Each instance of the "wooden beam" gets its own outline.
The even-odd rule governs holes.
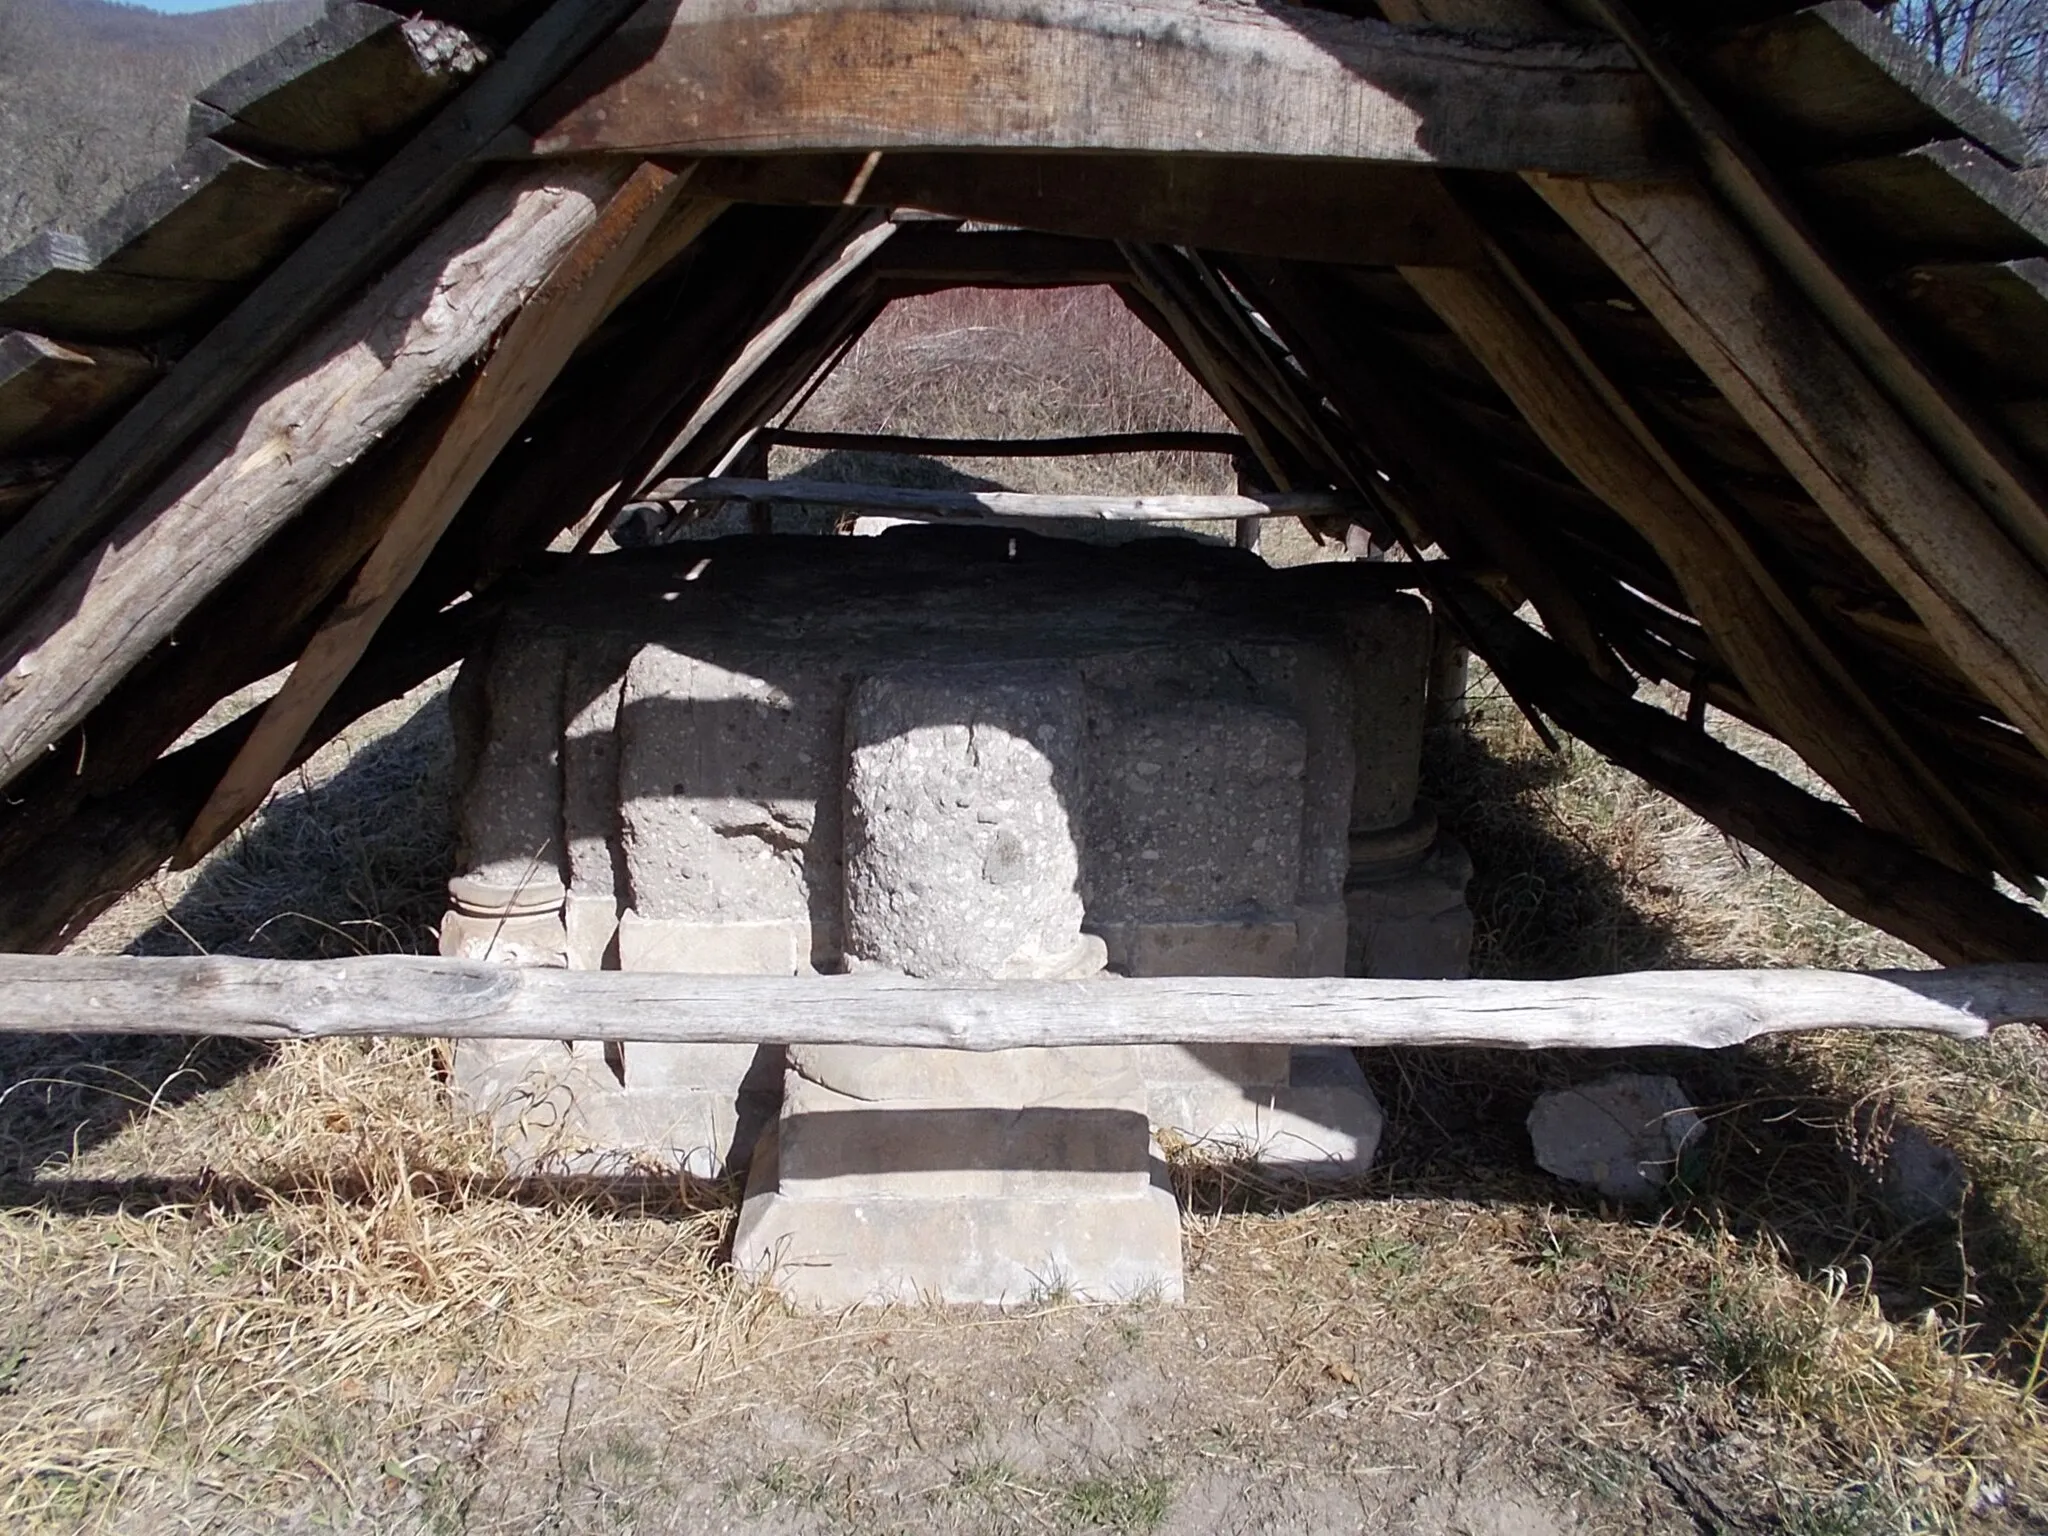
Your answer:
[[[851,507],[892,515],[974,521],[1004,519],[1060,519],[1138,523],[1233,520],[1252,517],[1348,516],[1364,506],[1357,496],[1335,491],[1265,492],[1230,495],[1097,496],[961,490],[935,490],[796,479],[766,480],[714,477],[663,481],[635,502],[743,501]]]
[[[697,182],[704,190],[742,201],[839,205],[851,194],[856,205],[919,210],[1070,235],[1347,263],[1453,265],[1478,258],[1481,243],[1461,210],[1427,168],[1359,162],[1162,155],[1158,156],[1010,153],[888,153],[870,166],[866,155],[781,155],[706,159]]]
[[[201,440],[169,480],[117,527],[93,557],[74,567],[0,642],[0,783],[10,782],[105,695],[250,555],[428,393],[472,363],[591,222],[624,175],[614,164],[533,167],[489,182],[353,304],[307,339],[253,392],[252,401]]]
[[[716,1043],[844,1044],[979,1051],[1089,1044],[1323,1044],[1625,1049],[1656,1045],[1722,1048],[1766,1035],[1827,1029],[1906,1030],[1979,1040],[1995,1025],[2048,1019],[2048,965],[1983,966],[1951,971],[1669,971],[1545,981],[1427,981],[1194,977],[1027,982],[941,981],[885,975],[753,977],[548,969],[420,956],[369,956],[329,961],[0,955],[0,1032],[204,1034],[262,1040],[365,1036]]]
[[[77,446],[79,436],[133,396],[165,370],[162,362],[150,353],[133,348],[63,341],[15,330],[0,331],[0,453],[13,454],[44,450],[53,445]]]
[[[941,438],[879,433],[820,431],[783,427],[766,427],[755,433],[755,441],[765,446],[942,457],[1044,458],[1101,456],[1130,453],[1177,452],[1243,456],[1248,446],[1240,434],[1176,430],[1124,432],[1049,438]]]
[[[919,288],[965,287],[1020,288],[1084,286],[1128,281],[1130,274],[1113,242],[1027,229],[966,231],[942,221],[915,221],[900,225],[895,236],[870,265],[875,282]]]
[[[36,506],[0,538],[0,631],[18,620],[30,599],[130,510],[137,497],[177,461],[199,432],[303,337],[308,326],[368,280],[389,257],[457,199],[475,175],[474,158],[514,117],[626,14],[634,0],[556,0],[501,58],[455,98],[183,356],[167,376],[122,417]]]
[[[1657,45],[1623,0],[1585,0],[1595,15],[1621,38],[1665,94],[1700,148],[1708,178],[1903,413],[1919,429],[1957,478],[1981,500],[2003,531],[2043,569],[2048,571],[2048,503],[2040,483],[1999,429],[1945,385],[1859,290],[1841,273],[1773,175],[1720,110]],[[2005,147],[2026,150],[2025,136],[1968,90],[1918,59],[1880,21],[1858,12],[1855,27],[1869,46],[1880,38],[1890,41],[1895,65],[1919,65],[1918,86],[1938,95],[1953,92],[1953,102],[1974,125],[1981,116]]]
[[[2033,876],[2011,852],[2001,849],[1947,783],[1926,763],[1772,572],[1727,510],[1686,472],[1562,321],[1497,252],[1494,266],[1465,270],[1403,268],[1403,275],[1482,363],[1547,446],[1576,478],[1648,540],[1684,590],[1686,601],[1769,727],[1872,822],[1963,870],[1998,870],[2023,883]]]
[[[471,384],[433,451],[339,606],[323,623],[184,838],[172,862],[188,868],[261,804],[318,715],[362,654],[470,492],[616,297],[618,288],[688,177],[648,162],[639,166],[559,260],[520,310]]]
[[[1587,745],[1681,802],[1724,832],[1761,853],[1841,909],[1914,945],[1945,965],[2048,960],[2048,918],[1981,881],[1955,871],[1718,742],[1683,719],[1628,697],[1598,680],[1563,648],[1508,613],[1475,586],[1455,583],[1455,607],[1476,648],[1507,685]]]
[[[1109,7],[1084,0],[651,0],[525,119],[537,154],[620,151],[638,154],[990,148],[1326,158],[1629,177],[1653,173],[1666,163],[1654,139],[1662,105],[1625,52],[1608,41],[1426,36],[1325,11],[1158,0]]]
[[[1819,314],[1719,207],[1689,184],[1630,185],[1537,178],[1538,189],[1697,363],[1845,536],[1915,611],[1960,672],[2048,753],[2048,578],[1960,484]]]

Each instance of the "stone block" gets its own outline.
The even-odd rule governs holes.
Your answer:
[[[495,961],[509,964],[560,968],[569,965],[569,940],[560,912],[510,917],[484,916],[454,911],[444,914],[439,931],[439,953],[446,958]]]
[[[1290,1051],[1286,1080],[1276,1084],[1221,1078],[1148,1079],[1150,1116],[1162,1136],[1180,1153],[1198,1161],[1250,1160],[1272,1175],[1329,1183],[1357,1177],[1369,1170],[1383,1130],[1384,1115],[1352,1052],[1342,1047],[1296,1047]]]
[[[1127,1046],[1037,1047],[981,1052],[951,1049],[800,1045],[787,1051],[792,1069],[836,1093],[876,1103],[957,1103],[969,1100],[995,1107],[1015,1107],[1047,1102],[1124,1102],[1142,1095],[1136,1060]]]
[[[848,961],[912,975],[991,978],[1059,975],[1073,968],[1083,945],[1076,807],[1082,794],[1078,763],[1084,716],[1083,682],[1077,669],[1057,662],[918,666],[861,678],[848,707],[844,933]]]
[[[587,893],[572,890],[565,895],[562,911],[568,968],[580,970],[602,970],[612,951],[612,942],[619,928],[620,916],[610,889]]]
[[[723,921],[647,918],[630,909],[619,916],[618,931],[619,969],[630,971],[665,971],[707,975],[796,975],[811,972],[811,928],[808,920]]]
[[[1292,1047],[1284,1044],[1233,1043],[1225,1044],[1175,1045],[1148,1044],[1137,1047],[1138,1068],[1156,1107],[1160,1089],[1191,1085],[1205,1090],[1218,1083],[1228,1083],[1240,1088],[1285,1086],[1291,1078]],[[1208,1129],[1186,1119],[1176,1122],[1188,1139],[1204,1139]]]
[[[828,655],[708,658],[649,644],[636,653],[627,669],[619,712],[620,838],[629,890],[621,895],[643,919],[810,922],[818,911],[836,911],[840,876],[840,786],[844,683]]]
[[[1563,1180],[1592,1186],[1607,1198],[1628,1203],[1650,1200],[1678,1170],[1680,1161],[1706,1130],[1680,1083],[1668,1076],[1619,1073],[1576,1087],[1540,1095],[1526,1120],[1537,1163]]]
[[[1303,794],[1307,734],[1300,719],[1276,709],[1226,699],[1186,699],[1167,707],[1126,711],[1097,706],[1091,725],[1091,779],[1085,817],[1091,918],[1102,926],[1211,918],[1290,919],[1301,887]]]
[[[991,1105],[978,1095],[957,1099],[877,1102],[834,1092],[795,1070],[786,1074],[779,1126],[780,1190],[792,1198],[1104,1198],[1130,1193],[1145,1181],[1151,1142],[1145,1099],[1134,1070],[1125,1071],[1131,1090],[1120,1096],[1038,1097],[1022,1105]]]
[[[1409,817],[1418,786],[1431,650],[1431,614],[1419,599],[1405,595],[1383,602],[1357,606],[1344,613],[1345,637],[1354,677],[1352,738],[1355,775],[1351,794],[1350,827],[1364,830],[1397,825]]]
[[[1154,1157],[1134,1191],[1117,1195],[1071,1194],[1041,1199],[956,1194],[895,1198],[867,1196],[800,1198],[781,1189],[779,1134],[771,1129],[756,1151],[734,1237],[733,1264],[741,1274],[771,1285],[793,1305],[814,1309],[893,1303],[1024,1305],[1056,1296],[1089,1302],[1180,1301],[1183,1297],[1179,1213],[1162,1163]]]
[[[1472,872],[1469,857],[1455,841],[1441,835],[1417,863],[1405,872],[1372,878],[1355,878],[1344,893],[1349,925],[1347,974],[1394,979],[1454,979],[1468,975],[1473,928],[1464,894]]]
[[[511,888],[562,878],[562,678],[567,644],[558,632],[507,625],[489,650],[465,666],[483,669],[481,681],[466,687],[464,774],[456,804],[461,867],[467,874],[493,885]]]

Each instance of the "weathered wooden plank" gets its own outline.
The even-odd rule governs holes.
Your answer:
[[[1884,287],[1929,353],[1949,364],[1979,397],[2048,391],[2048,259],[1989,263],[1919,263],[1890,277]]]
[[[1335,262],[1454,265],[1477,258],[1478,238],[1435,176],[1412,166],[1340,161],[1283,161],[1201,156],[1039,154],[1014,151],[994,154],[897,152],[882,155],[859,185],[854,201],[866,206],[911,208],[1058,233]],[[866,155],[732,157],[704,161],[700,187],[742,201],[840,204],[857,183]]]
[[[338,608],[318,630],[183,840],[173,862],[188,868],[260,805],[319,715],[352,669],[471,491],[608,307],[621,280],[684,184],[686,176],[644,162],[612,197],[597,218],[569,247],[522,307],[468,389],[434,449]]]
[[[43,496],[70,467],[72,460],[61,455],[0,460],[0,532]]]
[[[1364,507],[1358,496],[1334,491],[1262,492],[1228,495],[1115,496],[923,489],[796,479],[762,480],[732,477],[684,478],[662,481],[633,502],[737,501],[860,508],[890,515],[964,520],[1019,519],[1063,519],[1114,522],[1216,521],[1283,516],[1348,516]]]
[[[1040,982],[942,981],[893,976],[752,977],[542,969],[420,956],[367,956],[332,961],[0,955],[0,1032],[183,1033],[266,1040],[380,1035],[717,1043],[845,1044],[980,1051],[1090,1044],[1248,1043],[1462,1046],[1532,1049],[1730,1046],[1766,1035],[1830,1029],[1915,1031],[1978,1040],[1995,1025],[2048,1020],[2048,965],[1981,966],[1949,971],[1665,971],[1553,981],[1416,981],[1187,977]]]
[[[859,276],[864,277],[867,262],[896,236],[899,226],[864,213],[864,225],[855,229],[836,255],[794,293],[785,307],[752,337],[691,414],[649,470],[642,477],[637,491],[645,491],[734,399],[774,355],[837,290]]]
[[[348,189],[341,182],[259,163],[216,143],[202,141],[190,147],[177,163],[130,194],[75,240],[44,240],[0,259],[0,323],[89,339],[128,339],[141,334],[132,327],[141,317],[157,328],[189,320],[209,301],[266,269],[287,249],[340,205]],[[145,280],[160,302],[142,316],[134,312],[135,279]],[[183,306],[167,302],[177,294],[186,298]]]
[[[760,428],[753,439],[764,446],[937,457],[1079,457],[1158,452],[1214,453],[1241,457],[1248,450],[1244,439],[1238,434],[1179,430],[1119,432],[1078,436],[1034,438],[940,438],[894,434],[821,431],[783,427]]]
[[[250,402],[203,438],[168,482],[119,525],[93,559],[73,567],[0,643],[0,784],[13,779],[55,738],[71,727],[253,551],[428,393],[472,362],[588,225],[623,173],[609,166],[568,165],[494,181],[479,191],[359,299],[309,338],[254,391]]]
[[[1418,34],[1308,8],[1273,9],[1203,0],[1149,0],[1110,7],[1079,0],[893,0],[890,4],[787,0],[652,0],[525,120],[540,154],[603,150],[643,154],[990,148],[1254,155],[1418,163],[1497,170],[1550,169],[1569,174],[1646,175],[1666,164],[1653,138],[1661,111],[1628,59],[1599,37],[1523,40]]]
[[[2029,157],[2028,139],[2019,125],[1928,59],[1858,0],[1828,0],[1822,4],[1711,38],[1684,52],[1684,60],[1751,135],[1797,160],[1910,149],[1931,140],[1967,137],[2017,165]]]
[[[1619,33],[1666,94],[1700,146],[1709,179],[1768,252],[1783,265],[1802,294],[1829,323],[1859,363],[1970,494],[1980,500],[2000,530],[2048,573],[2048,491],[1996,428],[1932,372],[1841,270],[1768,168],[1690,80],[1667,59],[1621,0],[1586,0]],[[2013,187],[2019,183],[2000,167],[1990,167],[1981,179]],[[1714,211],[1701,200],[1700,220],[1712,224]]]
[[[220,143],[273,159],[352,159],[372,150],[425,115],[487,63],[489,52],[457,26],[350,0],[331,6],[320,19],[197,93],[193,125]]]
[[[608,31],[634,0],[557,0],[502,58],[475,80],[182,357],[169,375],[117,422],[30,513],[0,537],[0,626],[20,621],[27,601],[105,530],[129,513],[135,498],[185,451],[194,435],[301,339],[306,327],[353,291],[455,200],[475,176],[474,157],[537,95]]]
[[[135,349],[78,342],[61,342],[26,331],[0,331],[0,454],[15,454],[76,442],[77,437],[142,390],[164,367],[153,354]]]
[[[1846,259],[1882,271],[1917,260],[2001,261],[2039,256],[2048,242],[2048,204],[2033,186],[1986,151],[1966,141],[1944,141],[1897,154],[1802,168],[1788,176],[1807,210]]]

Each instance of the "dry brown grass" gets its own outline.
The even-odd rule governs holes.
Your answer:
[[[2039,1529],[2048,1494],[2040,1357],[2048,1282],[2047,1070],[2035,1036],[2009,1029],[1982,1048],[1874,1038],[1779,1041],[1731,1052],[1635,1054],[1628,1063],[1679,1072],[1713,1124],[1708,1151],[1662,1208],[1624,1215],[1561,1188],[1532,1168],[1520,1120],[1537,1091],[1614,1066],[1598,1054],[1375,1051],[1366,1065],[1390,1119],[1380,1165],[1360,1187],[1314,1198],[1233,1168],[1182,1168],[1190,1297],[1181,1308],[1082,1309],[1050,1297],[1008,1316],[945,1312],[792,1317],[721,1266],[733,1189],[509,1180],[483,1130],[450,1118],[425,1047],[328,1041],[259,1052],[180,1042],[24,1041],[0,1068],[0,1525],[25,1530],[1253,1532],[1379,1529],[1857,1532]],[[1551,758],[1506,703],[1482,692],[1469,727],[1432,743],[1430,790],[1474,853],[1482,970],[1522,976],[1661,965],[1912,963],[1911,952],[1840,916],[1670,803],[1577,749]],[[427,947],[448,861],[445,712],[435,685],[328,751],[201,870],[142,892],[86,935],[95,948],[311,954]],[[1903,1227],[1887,1213],[1871,1172],[1889,1122],[1904,1115],[1960,1152],[1974,1182],[1952,1226]],[[960,385],[879,353],[829,423],[954,433]],[[1100,424],[1088,388],[1041,422],[1046,386],[1005,396],[1019,431]],[[1071,329],[1042,365],[1084,350]]]

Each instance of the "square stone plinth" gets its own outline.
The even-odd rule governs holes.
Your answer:
[[[735,1238],[734,1265],[802,1305],[823,1307],[911,1300],[1014,1305],[1054,1293],[1094,1302],[1181,1296],[1178,1213],[1151,1138],[1145,1091],[1133,1047],[1105,1046],[982,1053],[830,1047],[793,1050],[777,1125],[757,1150]]]

